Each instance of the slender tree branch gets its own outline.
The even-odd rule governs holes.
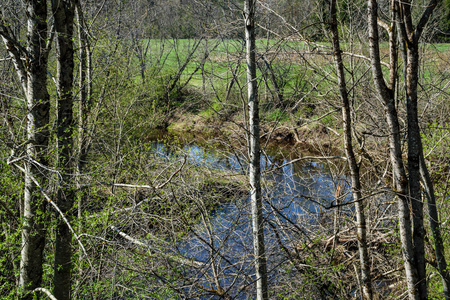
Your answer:
[[[35,177],[29,174],[28,174],[33,182],[34,182],[48,203],[50,203],[54,208],[60,215],[64,222],[65,222],[77,241],[83,251],[83,252],[88,261],[92,268],[93,267],[90,261],[87,253],[84,246],[81,242],[78,236],[62,212],[56,204],[48,195],[43,189],[38,182]],[[23,168],[14,163],[15,168],[16,167],[25,174],[26,174],[26,170]]]
[[[32,293],[41,292],[47,295],[49,299],[53,300],[57,300],[58,299],[54,296],[53,295],[48,289],[40,287],[36,288],[32,291]]]
[[[158,253],[158,257],[159,256],[193,267],[200,268],[206,265],[202,262],[198,261],[194,259],[187,258],[162,252],[161,250],[154,247],[146,243],[144,243],[138,240],[119,230],[116,226],[112,225],[111,224],[110,228],[117,233],[122,237],[127,240],[133,244],[134,244],[141,247],[153,252]]]
[[[416,27],[416,29],[413,36],[413,39],[418,42],[424,29],[430,18],[434,10],[440,1],[436,0],[431,0],[423,13],[419,22]]]

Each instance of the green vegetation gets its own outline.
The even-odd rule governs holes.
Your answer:
[[[161,299],[221,297],[253,298],[252,248],[247,244],[250,209],[245,200],[250,189],[247,173],[248,116],[245,47],[240,1],[228,8],[229,1],[139,1],[83,2],[86,26],[75,27],[75,32],[87,30],[92,81],[79,86],[81,59],[79,37],[74,35],[75,50],[73,143],[74,150],[69,161],[74,170],[69,174],[58,166],[59,125],[57,118],[57,51],[54,41],[49,56],[47,88],[50,95],[49,126],[49,145],[42,152],[48,160],[45,166],[33,160],[27,147],[36,141],[29,138],[30,111],[13,61],[3,42],[0,47],[0,120],[0,299],[17,299],[20,293],[17,284],[19,280],[24,209],[25,166],[32,164],[43,178],[32,192],[41,199],[46,195],[55,203],[61,186],[76,191],[75,204],[66,214],[77,237],[72,240],[72,299],[97,299],[142,298]],[[257,74],[264,161],[264,203],[270,255],[271,297],[279,299],[333,298],[348,299],[359,293],[357,250],[354,212],[348,203],[335,208],[338,187],[349,186],[347,161],[343,159],[342,106],[329,36],[327,1],[305,3],[284,0],[272,2],[270,10],[258,7]],[[362,178],[373,272],[383,298],[400,298],[405,290],[396,206],[392,198],[392,174],[389,162],[388,130],[382,105],[377,96],[370,70],[365,1],[340,1],[339,6],[339,27],[352,119],[354,146]],[[445,0],[434,20],[442,32],[435,37],[426,37],[420,49],[419,110],[424,152],[435,186],[441,221],[450,218],[448,173],[450,161],[447,147],[450,143],[448,94],[450,47],[446,33],[449,0]],[[51,204],[37,214],[46,221],[46,229],[38,233],[45,237],[42,286],[52,291],[53,283],[57,214]],[[29,15],[13,1],[6,0],[0,17],[2,34],[14,32],[21,58],[28,57],[25,25]],[[406,150],[406,104],[402,63],[400,57],[395,95],[402,135],[401,146]],[[197,162],[210,157],[208,151],[225,157],[221,163],[241,167],[240,171],[222,170]],[[436,270],[428,265],[430,300],[441,297],[442,287]],[[235,223],[220,217],[222,205],[235,205]],[[387,36],[382,32],[381,55],[383,62],[389,63]],[[450,249],[450,224],[444,221],[442,230],[446,249]],[[291,203],[300,203],[297,212],[285,216],[281,213]],[[426,259],[435,265],[432,239],[426,250]],[[83,88],[89,88],[85,107],[79,106]],[[298,185],[303,189],[294,197],[288,193]],[[193,144],[202,146],[207,153],[192,151]],[[184,246],[189,238],[197,242],[190,248]],[[300,160],[299,164],[283,165],[295,158]],[[382,17],[388,16],[387,7],[381,7]],[[390,70],[383,64],[383,73],[386,79]],[[71,182],[60,180],[67,175]]]

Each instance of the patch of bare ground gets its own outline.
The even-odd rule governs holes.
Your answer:
[[[291,150],[296,149],[297,151],[308,152],[312,154],[334,153],[338,153],[342,147],[342,136],[335,131],[319,124],[308,126],[293,126],[280,124],[276,126],[272,124],[265,124],[261,126],[261,136],[265,146],[270,149],[287,150]],[[235,115],[225,120],[218,118],[210,118],[184,111],[174,112],[169,120],[168,130],[173,133],[182,134],[188,133],[201,135],[207,139],[220,139],[221,137],[228,142],[237,145],[245,145],[245,140],[244,127],[242,119],[239,115]]]
[[[296,127],[288,126],[279,126],[274,129],[269,126],[265,126],[263,129],[263,138],[267,143],[269,147],[289,148],[293,147],[297,149],[315,154],[330,153],[338,153],[341,146],[341,136],[326,127],[319,125],[313,127],[309,126],[300,126]]]
[[[211,121],[211,119],[202,116],[197,114],[193,114],[187,111],[178,111],[173,113],[168,122],[169,124],[167,129],[171,132],[188,133],[196,133],[208,135],[213,135],[219,132],[222,125],[224,124],[219,120]]]

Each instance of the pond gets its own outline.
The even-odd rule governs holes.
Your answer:
[[[277,282],[277,272],[273,271],[285,261],[286,249],[292,249],[303,242],[308,242],[320,226],[329,226],[331,235],[333,229],[332,222],[335,210],[327,209],[335,199],[336,187],[340,185],[344,193],[348,193],[347,177],[341,173],[334,174],[329,166],[322,160],[304,160],[290,163],[294,158],[287,159],[277,155],[266,154],[261,156],[261,171],[262,169],[266,252],[268,260],[269,279],[272,285]],[[177,242],[175,252],[189,259],[201,262],[204,267],[186,270],[186,276],[199,287],[199,298],[204,299],[217,298],[218,286],[233,299],[248,299],[254,296],[251,286],[254,282],[252,234],[251,229],[250,202],[249,196],[236,199],[231,199],[219,205],[192,228],[191,232]],[[162,157],[171,158],[177,155],[186,155],[190,163],[201,167],[229,171],[246,175],[247,169],[246,158],[242,155],[204,147],[191,143],[178,146],[181,150],[175,152],[167,143],[154,142],[152,146],[155,152]],[[340,213],[352,216],[352,206],[344,206]],[[192,285],[186,293],[192,295]],[[349,200],[350,195],[346,195],[345,201]],[[203,293],[209,290],[211,295]]]

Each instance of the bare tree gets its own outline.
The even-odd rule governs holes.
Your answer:
[[[405,90],[407,107],[408,133],[408,160],[409,182],[409,195],[411,199],[411,203],[413,218],[415,255],[416,263],[420,266],[419,273],[419,289],[421,298],[425,299],[427,296],[427,290],[424,251],[424,241],[423,206],[420,183],[421,179],[425,187],[425,192],[428,202],[431,228],[435,244],[435,249],[439,273],[441,274],[446,300],[450,297],[449,290],[450,278],[448,272],[444,253],[444,249],[439,227],[439,220],[434,193],[433,185],[424,160],[423,148],[421,138],[418,114],[418,93],[419,69],[419,41],[425,28],[433,13],[433,12],[440,1],[429,1],[417,25],[413,25],[412,6],[411,1],[396,1],[394,10],[398,23],[398,31],[399,41],[404,67]]]
[[[430,194],[432,190],[429,185],[431,181],[426,179],[427,172],[423,160],[423,154],[417,110],[418,106],[417,88],[418,84],[419,52],[418,48],[421,35],[438,1],[430,1],[423,12],[418,24],[414,27],[412,19],[412,6],[410,1],[401,2],[397,1],[390,1],[391,24],[387,24],[378,20],[378,1],[368,0],[368,9],[369,35],[372,71],[378,96],[384,105],[389,132],[389,137],[391,160],[393,167],[394,189],[399,199],[399,216],[400,232],[409,298],[414,299],[428,299],[424,244],[425,240],[425,235],[422,197],[420,187],[421,173],[427,186],[426,191],[429,203],[433,234],[435,238],[436,252],[439,257],[439,271],[443,279],[446,297],[448,297],[448,276],[445,271],[446,264],[442,254],[443,248],[440,239],[438,217],[435,204]],[[396,68],[397,60],[396,32],[398,32],[399,41],[404,67],[404,77],[406,90],[408,146],[408,176],[403,164],[400,134],[400,130],[395,97],[395,84],[397,80]],[[385,82],[382,71],[379,44],[378,24],[387,29],[390,37],[390,72],[389,85]]]
[[[386,118],[389,130],[389,135],[390,153],[393,170],[394,189],[398,195],[399,215],[399,219],[401,242],[403,249],[403,255],[409,295],[411,299],[415,299],[418,272],[414,259],[414,253],[412,237],[410,210],[408,195],[408,181],[402,158],[400,129],[395,102],[393,86],[389,87],[385,83],[381,67],[381,62],[379,48],[379,42],[377,18],[378,16],[378,8],[377,1],[369,0],[368,5],[369,38],[370,46],[370,51],[372,63],[372,71],[378,96],[380,97],[385,107]],[[390,82],[394,81],[391,78]]]
[[[245,28],[246,50],[247,72],[248,106],[249,116],[249,121],[248,142],[250,162],[249,167],[249,172],[251,189],[251,195],[253,238],[255,260],[257,299],[259,300],[268,299],[267,267],[264,241],[262,196],[261,193],[261,181],[260,158],[261,154],[260,143],[259,105],[257,89],[256,64],[255,29],[255,0],[246,0],[244,4],[244,16]]]
[[[340,94],[343,105],[342,109],[344,130],[344,137],[345,151],[347,156],[352,185],[352,193],[355,204],[357,223],[357,236],[359,251],[361,270],[361,279],[364,299],[372,299],[373,297],[367,241],[367,236],[366,221],[362,199],[361,185],[358,165],[353,148],[352,141],[352,125],[350,103],[345,79],[344,66],[340,46],[338,27],[336,12],[336,0],[332,0],[330,4],[330,26],[332,35],[333,51],[334,59],[336,67]]]

